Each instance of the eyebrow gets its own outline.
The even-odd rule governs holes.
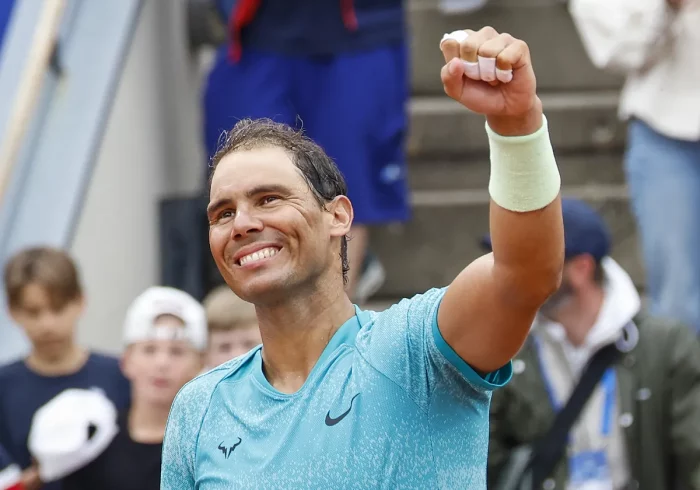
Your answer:
[[[266,184],[254,187],[246,192],[246,197],[249,198],[262,194],[279,194],[283,196],[288,196],[293,192],[287,186],[276,184]],[[224,197],[216,200],[207,206],[207,214],[210,215],[218,209],[230,204],[234,201],[228,197]]]

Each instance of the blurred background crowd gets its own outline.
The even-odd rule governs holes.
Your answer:
[[[517,462],[518,451],[543,437],[595,352],[624,333],[626,354],[618,361],[611,425],[601,432],[599,408],[607,406],[603,380],[572,428],[569,447],[606,452],[605,474],[579,475],[561,458],[542,483],[543,488],[585,488],[579,482],[606,481],[613,485],[587,488],[700,488],[700,142],[700,0],[0,0],[0,262],[4,269],[0,323],[0,488],[159,488],[160,445],[171,401],[184,382],[259,344],[254,308],[235,296],[222,281],[208,250],[207,215],[209,164],[223,133],[241,119],[267,117],[303,129],[333,157],[348,181],[357,220],[349,243],[350,277],[348,292],[356,303],[375,310],[449,281],[470,261],[488,250],[488,146],[483,119],[444,96],[439,74],[443,61],[437,45],[445,32],[489,25],[527,41],[532,50],[538,85],[562,178],[567,261],[561,290],[547,303],[514,367],[514,382],[494,396],[489,476],[494,488],[509,488],[503,477]]]

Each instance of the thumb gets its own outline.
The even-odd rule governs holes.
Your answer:
[[[459,58],[454,58],[444,65],[441,71],[441,78],[446,94],[454,99],[459,100],[461,97],[463,86],[463,76],[465,72],[464,65]]]

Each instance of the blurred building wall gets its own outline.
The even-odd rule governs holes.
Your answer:
[[[136,295],[159,280],[158,217],[158,200],[165,195],[197,192],[202,184],[204,159],[200,142],[199,97],[196,66],[188,54],[183,3],[166,0],[146,0],[144,5],[121,79],[98,158],[72,251],[80,265],[87,296],[87,310],[79,328],[79,338],[86,345],[103,351],[116,352],[121,351],[121,330],[125,310]]]

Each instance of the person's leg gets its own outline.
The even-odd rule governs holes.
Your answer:
[[[204,138],[208,158],[212,157],[220,144],[223,133],[229,130],[240,120],[246,118],[269,118],[275,121],[293,125],[296,113],[291,101],[289,86],[289,60],[282,56],[245,51],[239,63],[232,63],[228,58],[226,45],[218,50],[214,63],[206,82],[203,97]]]
[[[625,163],[633,208],[640,230],[651,303],[651,313],[685,322],[700,333],[700,142],[687,142],[675,140],[662,136],[639,120],[630,122]]]
[[[377,260],[367,253],[369,225],[406,221],[409,216],[409,200],[407,191],[404,146],[407,124],[406,105],[408,97],[408,76],[406,66],[406,47],[394,46],[370,51],[309,60],[295,72],[295,93],[306,128],[310,136],[321,145],[336,162],[346,179],[355,214],[355,221],[348,246],[350,267],[348,292],[353,300],[363,303],[383,282],[383,269]]]

